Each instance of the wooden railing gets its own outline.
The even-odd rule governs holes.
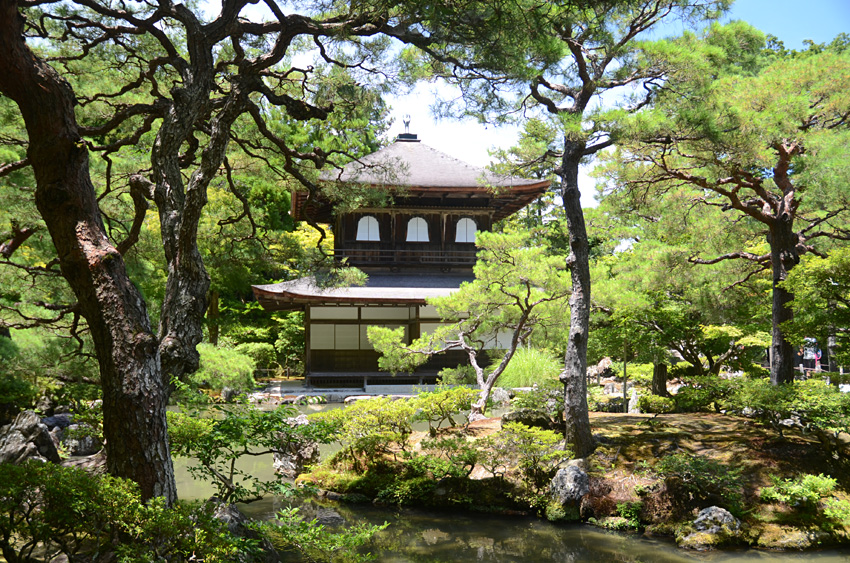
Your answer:
[[[465,266],[471,266],[475,264],[476,254],[475,250],[463,251],[449,251],[381,249],[336,249],[333,256],[338,259],[347,258],[349,264],[353,266],[364,265],[382,265],[386,266],[407,265]]]

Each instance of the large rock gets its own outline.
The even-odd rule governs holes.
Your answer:
[[[491,399],[494,404],[505,406],[510,404],[511,396],[509,391],[503,388],[496,387],[491,390]]]
[[[92,455],[98,452],[102,449],[103,445],[99,439],[91,433],[91,428],[86,425],[81,425],[73,424],[67,428],[74,437],[65,436],[64,441],[64,446],[70,456],[87,456]]]
[[[725,509],[716,506],[712,506],[702,510],[685,534],[677,538],[680,547],[699,550],[704,550],[737,542],[741,534],[741,522]]]
[[[590,482],[589,477],[586,472],[579,467],[577,463],[563,468],[559,469],[549,485],[549,494],[551,498],[561,504],[577,504],[581,499],[585,495],[590,491]]]
[[[518,422],[530,427],[536,427],[544,429],[550,429],[552,424],[549,416],[545,413],[535,409],[525,408],[521,408],[514,411],[509,412],[503,415],[501,420],[503,425],[509,422]]]
[[[281,433],[281,442],[278,449],[274,454],[273,465],[275,472],[289,479],[293,479],[303,472],[307,466],[317,464],[320,458],[319,445],[316,441],[297,439],[288,433]],[[287,423],[294,427],[309,424],[307,417],[303,414],[293,418],[287,419]]]
[[[580,506],[581,500],[590,490],[590,480],[586,472],[577,464],[572,464],[560,469],[549,484],[549,495],[550,499],[545,511],[547,519],[551,521],[574,521],[580,519]]]
[[[58,452],[46,425],[42,423],[39,416],[35,412],[27,410],[19,413],[11,425],[4,427],[3,432],[0,436],[0,463],[7,463],[20,464],[30,458],[57,463],[61,460]]]
[[[48,430],[52,431],[56,428],[63,429],[68,428],[73,422],[72,414],[67,413],[62,413],[42,418],[41,422],[47,426]]]
[[[613,375],[613,372],[611,368],[612,364],[612,359],[605,357],[598,364],[587,368],[587,374],[589,378],[597,378],[597,381],[604,377],[609,377]]]
[[[237,559],[240,563],[279,563],[282,559],[271,543],[257,531],[251,528],[251,520],[231,504],[224,504],[214,496],[208,502],[214,504],[213,516],[227,525],[229,532],[237,537],[255,540],[260,540],[260,557],[253,557],[247,553],[240,553]]]

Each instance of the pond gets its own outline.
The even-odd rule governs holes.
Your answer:
[[[462,561],[497,563],[556,561],[608,561],[628,563],[721,562],[787,562],[804,560],[825,563],[850,561],[850,552],[830,550],[802,554],[748,551],[697,553],[680,550],[668,539],[652,539],[637,535],[605,531],[588,525],[557,525],[535,517],[505,516],[464,512],[449,513],[364,505],[350,505],[323,503],[329,505],[349,523],[381,524],[386,521],[391,525],[378,535],[371,551],[380,563],[440,563]],[[209,498],[214,492],[212,486],[192,480],[185,459],[176,459],[175,470],[179,495],[185,499]],[[250,517],[263,520],[272,518],[277,511],[287,506],[286,502],[272,496],[239,508]],[[273,478],[271,455],[242,460],[240,467],[262,479]],[[315,412],[318,407],[300,407],[301,412]],[[310,504],[301,511],[308,516],[315,506]]]

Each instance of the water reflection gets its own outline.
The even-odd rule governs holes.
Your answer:
[[[333,508],[350,523],[390,523],[389,527],[378,535],[370,550],[380,563],[440,563],[470,561],[490,563],[587,562],[660,563],[704,562],[713,563],[737,562],[788,563],[802,559],[822,563],[847,562],[850,558],[846,553],[833,550],[820,552],[784,553],[749,551],[699,553],[680,550],[671,541],[606,531],[583,525],[556,525],[533,517],[510,517],[463,512],[451,513],[377,507],[370,505],[338,505]],[[256,518],[267,518],[282,506],[278,500],[266,499],[242,508],[246,513]],[[302,507],[302,513],[311,518],[317,507],[311,503]]]

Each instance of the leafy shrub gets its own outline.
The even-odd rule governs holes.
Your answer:
[[[143,504],[136,483],[107,475],[93,476],[80,469],[62,467],[57,465],[29,462],[19,466],[8,464],[0,464],[0,512],[5,516],[0,521],[0,546],[6,559],[11,563],[30,560],[35,553],[43,561],[63,554],[73,561],[86,554],[85,560],[100,560],[106,553],[115,552],[123,562],[170,561],[234,561],[240,553],[248,553],[255,549],[255,543],[233,537],[227,530],[226,525],[212,517],[210,508],[179,504],[173,509],[166,508],[161,498]]]
[[[504,372],[499,376],[499,385],[506,388],[529,387],[536,385],[543,385],[553,381],[557,381],[558,375],[562,368],[562,362],[557,358],[543,351],[533,348],[518,348],[513,356]]]
[[[819,501],[832,493],[837,483],[835,479],[822,474],[816,475],[804,474],[798,478],[782,479],[772,475],[771,479],[774,485],[761,489],[760,498],[764,501],[770,501],[782,503],[801,510],[811,509],[817,506]]]
[[[588,407],[591,412],[611,412],[622,413],[624,409],[624,401],[622,396],[613,396],[605,394],[601,387],[588,387]]]
[[[637,363],[628,363],[626,369],[627,379],[639,386],[645,387],[649,387],[651,383],[654,367],[652,363],[647,363],[643,364]],[[621,363],[613,363],[610,367],[616,378],[622,378],[623,367]]]
[[[412,399],[412,405],[416,412],[414,420],[427,422],[432,435],[434,435],[443,422],[448,421],[451,426],[458,426],[453,417],[470,410],[473,402],[477,400],[480,393],[478,390],[465,387],[456,387],[454,388],[441,388],[433,392],[427,392],[421,393]]]
[[[530,427],[515,422],[505,424],[500,431],[478,441],[477,444],[486,463],[485,467],[496,467],[503,464],[505,460],[511,460],[518,466],[522,482],[533,495],[537,495],[550,482],[554,472],[561,462],[571,457],[570,451],[559,449],[563,437],[553,431]]]
[[[251,358],[257,367],[263,369],[272,369],[278,366],[277,359],[277,354],[273,345],[263,342],[250,342],[237,345],[234,349],[237,352]]]
[[[527,408],[537,410],[542,410],[553,420],[557,422],[563,421],[564,403],[564,389],[562,384],[558,380],[553,380],[537,386],[529,391],[520,392],[511,400],[511,406],[514,410],[523,408]]]
[[[305,345],[304,313],[297,312],[275,313],[271,317],[276,322],[277,336],[274,344],[278,359],[283,368],[297,374],[302,373],[304,368],[303,362]]]
[[[479,452],[472,443],[468,441],[462,436],[453,436],[437,439],[425,440],[421,443],[422,449],[429,455],[418,456],[422,458],[434,458],[448,462],[439,465],[429,462],[425,462],[428,470],[435,479],[439,480],[448,477],[466,478],[471,473],[479,458]]]
[[[714,504],[722,505],[734,514],[740,514],[743,481],[740,468],[732,467],[706,457],[684,453],[677,453],[661,459],[654,467],[654,472],[663,478],[669,489],[677,493],[687,495],[684,499],[700,506]]]
[[[465,385],[476,384],[476,375],[473,367],[469,363],[455,367],[451,367],[443,368],[439,373],[439,381],[444,384],[449,385]]]
[[[242,471],[235,462],[243,456],[264,454],[286,449],[287,441],[306,440],[327,441],[327,428],[321,424],[292,426],[285,420],[295,415],[294,409],[284,406],[271,411],[263,411],[251,406],[216,406],[209,412],[211,416],[203,417],[196,412],[167,412],[169,437],[174,455],[187,457],[194,461],[189,467],[189,473],[195,478],[211,482],[217,489],[216,495],[224,502],[248,501],[256,499],[267,493],[287,494],[289,488],[278,481],[261,481],[252,474]]]
[[[742,379],[725,379],[718,376],[695,376],[682,379],[688,386],[680,388],[674,397],[677,410],[681,412],[700,412],[712,409],[718,412],[726,406],[727,399],[734,394],[741,383]]]
[[[20,411],[29,408],[33,406],[38,396],[38,388],[31,383],[15,375],[7,374],[0,378],[0,425],[7,423]],[[9,340],[0,336],[0,341]]]
[[[829,520],[845,527],[850,524],[850,502],[833,498],[829,498],[824,501],[823,515]]]
[[[358,471],[382,461],[382,457],[391,455],[396,459],[396,451],[405,451],[407,438],[412,432],[411,426],[416,410],[412,400],[396,400],[386,397],[376,397],[359,401],[342,409],[336,409],[310,415],[310,419],[321,421],[329,428],[336,431],[334,439],[342,445],[342,449],[335,457],[336,461],[349,460]]]
[[[375,559],[369,554],[361,554],[356,550],[370,542],[374,535],[388,526],[386,522],[382,525],[357,524],[337,532],[330,531],[316,520],[308,521],[299,516],[299,508],[288,508],[278,512],[277,517],[278,524],[266,523],[262,525],[263,531],[269,536],[275,547],[295,552],[298,560],[306,556],[309,561],[342,563],[359,563]]]
[[[616,511],[618,516],[626,520],[627,527],[633,529],[639,529],[641,526],[641,522],[640,518],[643,508],[643,501],[635,501],[633,502],[628,502],[618,503],[616,506]]]
[[[200,355],[200,367],[190,378],[191,382],[200,387],[205,387],[215,389],[222,389],[226,387],[239,390],[251,390],[256,384],[253,378],[253,373],[257,365],[252,358],[233,349],[222,346],[218,347],[203,343],[198,345],[198,351]]]
[[[639,396],[638,401],[638,405],[641,411],[645,413],[656,413],[665,414],[674,412],[676,409],[676,404],[675,400],[669,397],[664,397],[656,395],[648,395],[644,394]]]
[[[730,408],[740,411],[749,407],[757,419],[771,426],[782,436],[783,432],[782,421],[795,416],[810,429],[831,432],[850,431],[850,396],[819,380],[800,381],[778,386],[771,385],[769,380],[742,380],[736,391],[727,402]]]

